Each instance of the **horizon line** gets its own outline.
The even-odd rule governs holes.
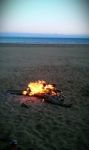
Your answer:
[[[25,33],[11,32],[0,32],[0,37],[35,37],[33,38],[38,37],[49,37],[52,38],[50,37],[59,38],[89,38],[89,34],[63,34],[49,33]]]

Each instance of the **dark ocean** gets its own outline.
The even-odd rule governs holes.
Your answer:
[[[0,39],[0,43],[14,43],[21,44],[19,43],[24,44],[89,44],[89,38],[62,38],[64,37],[60,38],[56,37],[58,38],[50,37],[52,38],[48,37],[2,37],[1,35]]]

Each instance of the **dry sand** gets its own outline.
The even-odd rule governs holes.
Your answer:
[[[34,150],[88,150],[89,148],[88,139],[89,141],[89,45],[40,45],[0,45],[0,150],[7,150],[9,143],[10,139],[16,139],[21,150],[30,150],[31,147]],[[21,106],[20,102],[26,98],[22,96],[8,94],[6,90],[14,89],[12,90],[22,89],[27,86],[28,82],[31,81],[37,80],[42,79],[52,83],[56,83],[57,87],[62,89],[66,98],[66,103],[72,102],[73,104],[71,108],[66,108],[49,104],[40,103],[36,104],[34,103],[30,104],[28,108],[22,107]]]

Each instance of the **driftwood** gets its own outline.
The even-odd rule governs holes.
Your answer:
[[[22,95],[22,91],[20,90],[7,90],[7,93],[10,94],[18,95]]]
[[[55,105],[59,105],[63,107],[70,107],[73,105],[71,104],[64,103],[64,100],[65,98],[62,94],[58,96],[47,94],[43,94],[45,95],[34,95],[34,96],[39,98],[40,99],[44,99],[44,102],[50,103]],[[23,95],[21,90],[8,90],[7,93],[17,95]],[[29,95],[24,95],[27,96]]]
[[[59,105],[63,107],[71,107],[72,105],[73,104],[68,104],[64,103],[64,101],[65,97],[63,95],[57,96],[51,96],[47,94],[45,95],[44,96],[45,101],[52,104]]]

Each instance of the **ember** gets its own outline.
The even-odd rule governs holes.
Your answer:
[[[34,96],[41,96],[47,94],[51,96],[59,96],[61,94],[61,90],[60,93],[56,88],[54,84],[47,84],[46,81],[40,80],[39,80],[35,82],[30,82],[28,85],[27,89],[22,92],[23,95]]]

